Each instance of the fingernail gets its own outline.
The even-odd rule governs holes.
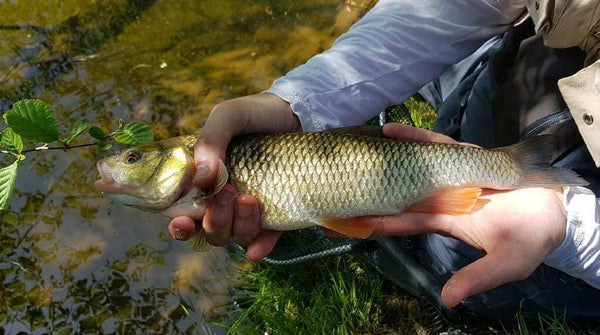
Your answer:
[[[174,228],[174,232],[175,234],[174,238],[178,240],[186,240],[190,238],[193,234],[193,232],[190,232],[182,230],[178,228]]]
[[[196,180],[204,178],[210,173],[210,169],[208,165],[204,164],[199,164],[196,168],[195,176],[194,179]]]
[[[236,215],[241,219],[245,219],[251,216],[251,215],[253,211],[253,206],[248,204],[242,203],[238,203],[237,206]]]

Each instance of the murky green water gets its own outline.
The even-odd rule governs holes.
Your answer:
[[[347,29],[374,1],[309,0],[305,1],[281,0],[194,0],[86,0],[12,0],[0,2],[0,112],[6,112],[15,101],[25,98],[39,98],[49,103],[64,126],[63,133],[83,116],[92,119],[107,129],[114,129],[117,119],[146,121],[154,127],[158,139],[198,131],[214,104],[225,99],[258,92],[268,87],[272,80],[330,46],[335,37]],[[184,244],[169,239],[166,218],[115,205],[100,197],[92,186],[97,174],[93,164],[103,155],[93,148],[66,152],[47,152],[30,155],[19,173],[11,211],[0,217],[0,333],[59,333],[88,332],[123,333],[224,332],[215,323],[226,323],[231,317],[226,306],[232,300],[235,265],[221,248],[202,254],[192,252]]]

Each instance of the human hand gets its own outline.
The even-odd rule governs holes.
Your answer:
[[[566,212],[562,203],[562,189],[530,188],[510,191],[484,190],[482,198],[489,200],[482,208],[468,215],[429,214],[409,212],[394,216],[384,216],[365,218],[376,226],[373,234],[393,236],[435,233],[455,238],[486,252],[485,256],[455,273],[445,285],[442,291],[442,301],[451,308],[467,297],[489,290],[509,282],[525,279],[543,262],[545,258],[561,244],[565,237],[566,221]],[[428,131],[401,125],[388,125],[383,129],[386,136],[411,140],[452,143],[458,143],[446,136]]]
[[[210,188],[216,181],[219,165],[219,160],[224,161],[227,147],[231,139],[235,136],[249,133],[270,132],[294,132],[301,131],[301,125],[288,103],[273,94],[264,93],[225,101],[215,106],[205,124],[194,148],[195,166],[195,173],[192,186],[203,189]],[[194,217],[182,216],[173,218],[169,225],[169,232],[175,239],[186,240],[193,236],[196,230],[195,225],[200,223],[206,234],[207,242],[215,246],[225,246],[232,237],[236,243],[248,248],[248,258],[253,259],[260,259],[270,252],[282,232],[260,230],[260,208],[257,199],[249,195],[239,195],[234,186],[228,185],[206,206],[206,210],[192,215]],[[194,219],[203,221],[195,224]]]

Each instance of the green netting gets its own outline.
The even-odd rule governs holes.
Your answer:
[[[408,125],[415,126],[410,113],[409,109],[403,104],[401,105],[395,105],[387,107],[385,111],[379,115],[369,120],[366,124],[371,125],[382,125],[386,123],[399,123]]]

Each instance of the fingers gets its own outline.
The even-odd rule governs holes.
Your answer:
[[[259,260],[266,256],[272,249],[281,232],[272,232],[266,231],[261,235],[260,206],[257,199],[250,195],[242,195],[237,198],[237,192],[232,186],[228,185],[216,197],[206,210],[206,214],[202,223],[206,234],[207,243],[217,246],[227,245],[231,236],[237,244],[246,247],[255,244],[249,249],[250,255],[254,255],[252,260]],[[194,220],[188,216],[180,216],[174,218],[169,225],[169,231],[172,237],[181,240],[187,240],[193,236],[196,228]]]
[[[233,238],[236,243],[244,247],[248,247],[253,240],[260,234],[260,208],[257,199],[249,195],[242,195],[237,198],[233,227]]]
[[[360,219],[373,224],[375,228],[373,232],[374,235],[391,236],[400,236],[413,235],[427,233],[435,233],[463,240],[469,240],[463,227],[468,226],[471,219],[469,215],[431,214],[425,213],[405,212],[401,214],[392,216],[378,216],[363,218]]]
[[[195,231],[195,223],[193,219],[189,217],[185,216],[179,216],[172,219],[170,223],[168,228],[170,233],[172,237],[178,240],[186,240],[190,238],[194,235]]]
[[[390,123],[383,126],[383,132],[385,136],[391,137],[399,139],[404,139],[414,141],[432,142],[447,143],[455,144],[459,142],[447,136],[431,131],[423,129],[413,127],[406,125],[394,123]]]
[[[262,259],[270,253],[273,249],[282,232],[281,231],[263,230],[253,242],[248,246],[247,253],[247,258],[253,261],[258,261]]]
[[[230,185],[226,185],[221,192],[220,192],[214,197],[214,201],[207,205],[206,212],[202,223],[206,236],[206,241],[213,246],[224,246],[230,241],[235,207],[235,202],[237,195],[235,188]]]
[[[497,252],[493,254],[489,254],[465,267],[453,275],[447,282],[442,290],[442,300],[445,305],[449,307],[454,307],[467,297],[481,293],[507,283],[524,279],[529,276],[535,267],[531,269],[523,265],[521,261],[509,256],[502,252]]]

